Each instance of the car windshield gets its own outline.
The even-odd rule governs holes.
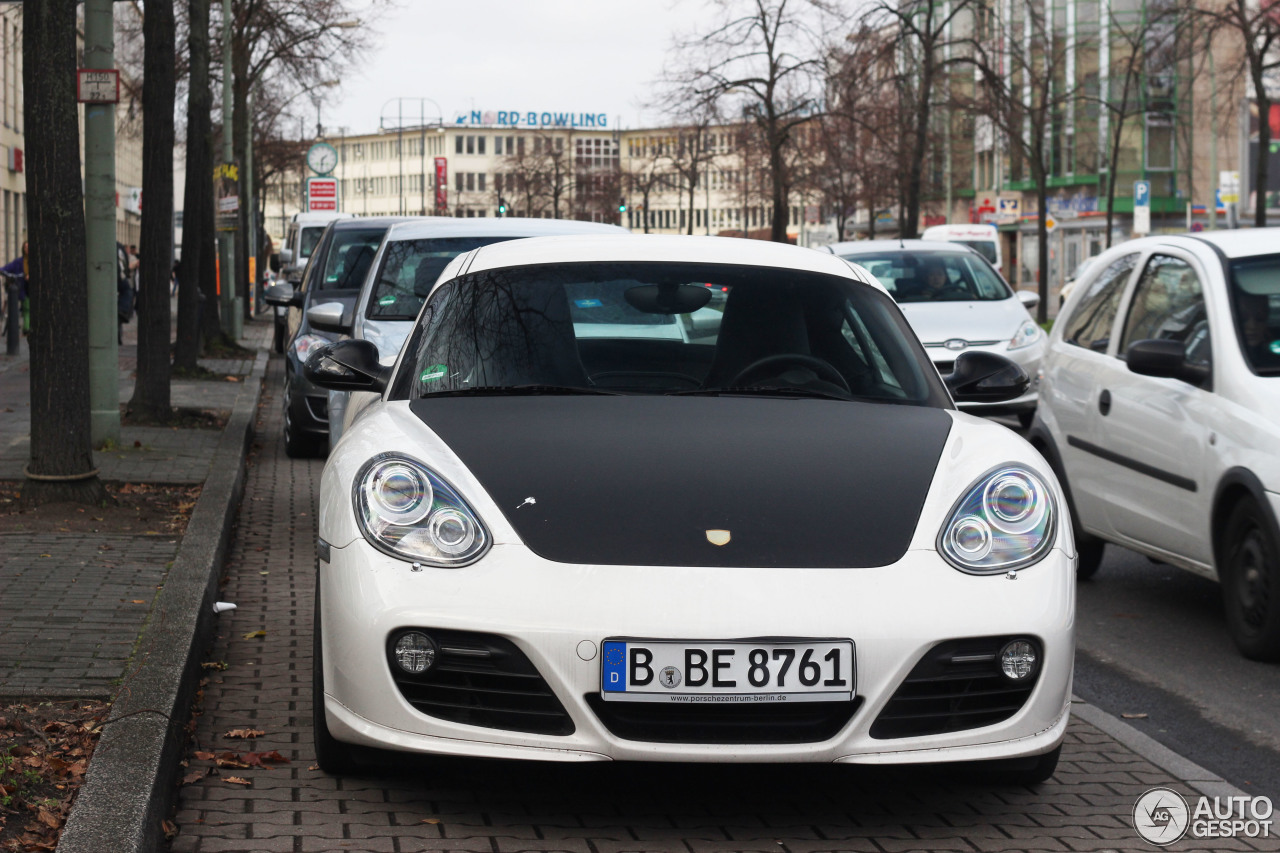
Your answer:
[[[989,240],[978,240],[974,241],[964,240],[955,241],[976,251],[980,254],[989,262],[994,265],[997,261],[995,243]]]
[[[1280,376],[1280,254],[1238,259],[1231,262],[1231,299],[1240,345],[1245,358],[1254,373],[1267,376]]]
[[[872,253],[856,253],[844,255],[845,259],[863,266],[880,281],[898,303],[931,302],[980,301],[1003,300],[1012,295],[1006,284],[982,258],[970,252],[915,251],[901,250]]]
[[[325,226],[315,226],[301,229],[299,250],[301,258],[309,258],[316,247],[324,231]]]
[[[440,274],[453,258],[472,249],[513,238],[509,236],[469,236],[390,241],[386,246],[366,313],[368,318],[383,320],[411,320],[416,318],[426,297],[430,292]]]
[[[371,266],[377,248],[386,231],[386,227],[334,230],[323,273],[318,282],[318,290],[359,290]]]
[[[777,394],[945,405],[946,395],[924,352],[892,303],[876,290],[843,278],[779,268],[655,262],[611,262],[512,267],[466,275],[446,283],[432,296],[409,342],[393,396],[401,398],[472,393]]]

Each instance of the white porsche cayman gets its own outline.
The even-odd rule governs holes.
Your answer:
[[[314,689],[316,748],[322,769],[348,773],[381,750],[559,761],[633,760],[886,763],[972,761],[1015,781],[1041,781],[1053,772],[1067,724],[1072,669],[1075,553],[1060,487],[1040,454],[1005,427],[957,412],[952,400],[1015,399],[1029,382],[1021,368],[991,352],[962,353],[944,384],[894,302],[872,276],[832,255],[762,242],[717,237],[541,237],[492,245],[460,255],[443,271],[394,367],[382,366],[374,343],[351,339],[317,350],[305,368],[312,381],[332,389],[378,391],[330,455],[321,484]]]

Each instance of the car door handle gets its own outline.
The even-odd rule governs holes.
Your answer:
[[[1098,399],[1098,408],[1102,416],[1108,415],[1111,408],[1111,396],[1109,390],[1104,389],[1101,392]]]

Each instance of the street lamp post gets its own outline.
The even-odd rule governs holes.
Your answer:
[[[395,111],[399,168],[399,181],[398,194],[400,215],[405,214],[405,205],[403,140],[404,120],[403,107],[404,101],[418,101],[419,105],[418,119],[420,132],[421,149],[420,153],[421,161],[421,195],[422,215],[426,215],[425,192],[426,181],[425,156],[426,124],[425,104],[429,102],[434,106],[437,112],[436,124],[439,130],[443,130],[443,119],[441,107],[433,99],[425,97],[411,98],[392,98],[384,103],[380,116],[380,128],[385,130],[388,125],[388,107],[393,101],[398,105]]]

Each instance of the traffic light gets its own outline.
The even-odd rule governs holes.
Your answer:
[[[620,198],[618,209],[618,213],[625,213],[627,209],[625,198]]]
[[[499,217],[505,216],[507,212],[507,206],[503,198],[499,197],[498,204],[498,211]]]

